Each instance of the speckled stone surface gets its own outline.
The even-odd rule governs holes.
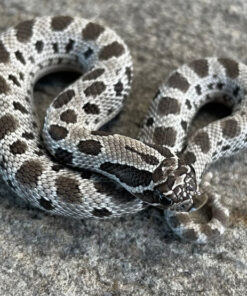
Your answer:
[[[164,222],[161,212],[151,209],[137,215],[106,221],[77,221],[66,218],[51,216],[30,207],[13,194],[1,180],[0,190],[0,295],[88,295],[92,296],[137,295],[246,295],[247,284],[247,151],[230,158],[219,162],[209,168],[213,177],[211,184],[222,196],[231,213],[229,226],[224,236],[216,241],[204,246],[195,246],[182,242],[173,235]],[[0,30],[32,17],[42,15],[70,14],[95,19],[117,31],[127,41],[134,59],[135,75],[132,94],[126,102],[126,106],[112,129],[135,138],[149,104],[159,84],[170,72],[180,65],[197,58],[207,56],[229,56],[247,64],[247,2],[243,0],[234,1],[228,0],[199,0],[195,1],[173,0],[154,0],[150,1],[114,0],[85,1],[69,0],[54,1],[22,0],[1,0],[0,5]],[[44,79],[36,86],[35,101],[42,117],[49,100],[71,81],[71,74]]]

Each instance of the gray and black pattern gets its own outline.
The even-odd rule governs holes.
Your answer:
[[[153,101],[143,127],[137,140],[120,135],[108,133],[98,130],[106,123],[118,114],[129,91],[132,79],[132,62],[127,46],[119,36],[111,30],[88,20],[66,16],[42,17],[23,22],[1,35],[0,40],[0,169],[5,180],[15,192],[36,206],[51,213],[80,218],[90,217],[107,218],[140,211],[150,205],[165,209],[167,221],[173,230],[182,238],[199,243],[204,243],[222,233],[229,213],[220,203],[216,194],[209,194],[207,201],[196,203],[198,190],[202,175],[207,165],[221,157],[230,155],[245,147],[247,131],[244,96],[247,76],[246,66],[229,59],[208,58],[195,61],[176,70],[159,89]],[[38,120],[34,114],[31,95],[34,82],[47,73],[65,69],[74,69],[82,73],[82,77],[57,96],[47,111],[42,136],[46,149],[41,142]],[[216,98],[234,109],[232,115],[197,131],[187,144],[187,132],[193,118],[200,107]],[[202,215],[205,209],[211,213],[210,219],[205,222]]]

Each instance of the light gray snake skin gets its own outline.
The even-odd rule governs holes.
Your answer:
[[[247,67],[230,59],[222,58],[208,58],[197,60],[181,67],[170,75],[155,96],[137,140],[121,135],[104,132],[99,130],[102,126],[118,114],[129,91],[132,78],[132,62],[127,46],[113,31],[91,21],[67,16],[39,17],[29,21],[25,21],[3,33],[0,38],[0,166],[4,180],[17,194],[36,206],[51,213],[81,218],[91,217],[108,218],[141,211],[150,205],[165,209],[166,219],[171,228],[183,239],[199,243],[204,243],[223,233],[229,212],[222,206],[216,193],[209,193],[206,200],[197,194],[203,171],[208,165],[222,157],[231,155],[235,152],[247,146],[247,103],[244,99],[247,79]],[[50,72],[69,69],[83,73],[80,79],[71,85],[55,98],[47,112],[42,137],[40,136],[38,119],[33,110],[32,97],[33,86],[40,77]],[[187,141],[187,132],[193,118],[201,106],[213,100],[219,101],[231,107],[233,111],[232,115],[210,124],[199,130]]]

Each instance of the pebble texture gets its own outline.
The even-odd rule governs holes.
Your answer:
[[[224,236],[216,241],[204,246],[195,246],[182,242],[173,235],[164,222],[162,212],[151,209],[137,215],[106,221],[85,220],[81,221],[48,215],[30,207],[13,194],[1,180],[0,189],[0,295],[91,295],[95,296],[132,295],[242,295],[246,294],[247,278],[247,209],[246,203],[247,189],[247,151],[233,157],[222,161],[210,167],[208,176],[212,175],[211,186],[221,194],[224,202],[229,208],[231,213],[229,226]],[[177,67],[194,59],[207,56],[228,56],[247,64],[246,44],[247,20],[246,16],[247,4],[245,0],[234,1],[187,0],[171,0],[135,1],[125,0],[79,1],[73,0],[53,1],[3,0],[0,4],[0,31],[23,20],[42,15],[70,14],[95,19],[117,31],[128,44],[134,60],[135,74],[131,97],[127,99],[125,109],[109,129],[135,138],[149,104],[159,85],[168,74]],[[49,100],[77,76],[73,74],[64,74],[42,79],[36,87],[35,104],[42,119]],[[205,111],[195,125],[204,123],[210,118]],[[211,111],[223,112],[213,105]]]

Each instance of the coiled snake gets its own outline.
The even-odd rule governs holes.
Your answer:
[[[247,79],[247,69],[245,65],[226,58],[207,58],[194,61],[181,67],[172,73],[156,94],[137,140],[124,136],[98,130],[120,111],[124,101],[129,92],[132,79],[132,63],[129,51],[122,39],[111,30],[88,20],[66,16],[54,17],[39,17],[19,24],[3,33],[0,38],[0,162],[1,174],[7,183],[17,194],[36,206],[51,213],[79,218],[92,217],[103,218],[138,212],[150,205],[165,209],[166,219],[173,230],[184,239],[200,243],[204,243],[222,233],[228,216],[228,211],[221,204],[216,194],[209,193],[209,198],[203,201],[197,194],[202,175],[207,165],[222,157],[231,155],[246,146],[247,137],[245,88]],[[57,96],[47,111],[42,136],[40,136],[38,120],[32,103],[32,93],[35,82],[42,76],[50,72],[70,69],[79,71],[83,76]],[[187,141],[187,132],[193,118],[200,107],[213,100],[220,101],[233,109],[232,115],[212,123],[199,130]],[[195,205],[198,199],[200,206]],[[205,215],[209,220],[204,221]]]

